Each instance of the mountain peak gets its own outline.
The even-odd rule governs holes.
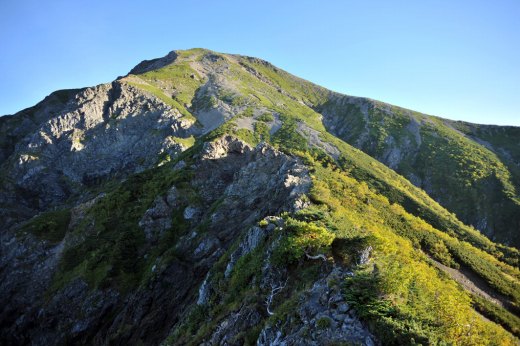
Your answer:
[[[166,66],[175,62],[178,57],[189,58],[194,59],[198,56],[209,53],[216,53],[208,49],[200,48],[191,48],[193,49],[181,50],[173,50],[169,52],[169,53],[162,57],[149,60],[144,60],[134,67],[128,74],[140,74],[154,70],[160,69]]]
[[[161,58],[157,58],[149,60],[144,60],[134,67],[128,74],[139,74],[147,72],[153,70],[161,68],[174,62],[178,55],[177,51],[172,51],[168,53],[168,54]]]
[[[493,127],[449,121],[373,100],[338,94],[292,75],[261,59],[198,49],[173,51],[160,58],[142,61],[126,76],[94,87],[56,92],[35,106],[0,121],[0,338],[6,345],[15,344],[245,344],[518,344],[520,295],[519,250],[497,242],[520,246],[520,153],[518,128]]]

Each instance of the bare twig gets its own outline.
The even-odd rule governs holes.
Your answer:
[[[279,293],[285,287],[287,283],[287,279],[283,285],[281,285],[277,286],[273,284],[271,284],[271,291],[269,295],[267,296],[266,301],[266,306],[268,315],[270,315],[270,316],[274,314],[270,309],[270,305],[271,305],[275,295]]]

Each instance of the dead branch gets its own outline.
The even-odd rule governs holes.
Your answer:
[[[270,316],[274,314],[270,309],[270,307],[275,296],[277,294],[286,286],[287,282],[287,279],[283,285],[279,285],[277,286],[273,284],[271,284],[271,291],[269,295],[267,296],[266,301],[266,306],[268,315],[270,315]]]
[[[307,253],[305,253],[306,257],[309,259],[315,260],[318,259],[322,259],[323,261],[327,261],[327,257],[326,259],[325,255],[321,254],[315,255],[310,255]]]

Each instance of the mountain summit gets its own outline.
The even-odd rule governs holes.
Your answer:
[[[520,320],[520,252],[520,128],[469,124],[426,115],[377,101],[338,94],[294,76],[260,59],[199,49],[171,52],[163,58],[143,61],[126,75],[110,83],[88,88],[54,92],[38,104],[11,116],[0,117],[0,235],[2,256],[0,260],[0,338],[4,344],[231,344],[283,345],[306,344],[518,344]]]

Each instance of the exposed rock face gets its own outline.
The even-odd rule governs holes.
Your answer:
[[[272,251],[277,245],[278,235],[274,232],[276,228],[284,228],[284,222],[281,217],[265,217],[267,225],[260,227],[254,226],[244,233],[236,248],[229,256],[224,275],[225,280],[230,280],[235,266],[240,259],[260,249],[262,265],[261,273],[253,282],[250,288],[261,290],[259,294],[269,296],[275,287],[276,292],[272,299],[277,295],[288,298],[298,294],[296,305],[281,322],[266,322],[266,317],[270,317],[269,308],[274,309],[276,305],[283,304],[283,298],[270,300],[271,307],[266,302],[250,301],[241,302],[237,308],[219,320],[211,334],[202,344],[207,345],[240,345],[238,336],[262,326],[255,337],[255,344],[260,345],[323,345],[340,343],[370,345],[376,344],[376,340],[348,305],[341,291],[341,284],[345,277],[352,274],[340,266],[327,264],[320,261],[315,263],[324,263],[321,267],[319,277],[308,289],[298,293],[294,292],[293,273],[282,268],[274,266],[271,262]],[[218,300],[222,293],[218,291],[220,273],[211,270],[200,287],[197,304],[202,307],[212,299],[213,303],[226,304]]]
[[[234,340],[237,335],[255,326],[262,321],[263,316],[260,311],[247,307],[243,307],[223,320],[217,327],[209,340],[202,344],[207,345],[221,345],[225,344],[234,345],[238,344]]]
[[[17,337],[25,332],[27,324],[32,324],[38,314],[37,304],[42,298],[51,281],[54,269],[57,265],[64,245],[49,246],[34,237],[29,237],[20,241],[15,234],[3,231],[0,235],[0,273],[2,280],[0,280],[0,339],[8,345],[17,343]],[[22,337],[19,341],[23,343],[29,342]]]
[[[375,339],[365,326],[361,322],[345,301],[340,289],[339,284],[346,274],[343,269],[336,267],[325,277],[315,282],[311,289],[304,292],[300,298],[298,306],[293,315],[289,317],[285,323],[277,325],[269,325],[261,331],[257,345],[323,345],[341,343],[365,345],[375,345]]]
[[[145,60],[140,63],[136,66],[129,72],[132,74],[138,74],[157,69],[161,68],[175,61],[178,55],[175,51],[172,51],[164,57],[150,60]]]
[[[1,166],[4,173],[10,183],[0,192],[0,203],[7,205],[16,199],[16,204],[31,210],[42,210],[62,203],[68,198],[79,195],[89,186],[94,186],[107,178],[122,177],[149,167],[156,162],[160,153],[165,152],[174,157],[183,148],[167,139],[172,136],[185,137],[200,130],[192,127],[193,121],[184,119],[178,110],[172,108],[160,100],[122,82],[113,82],[80,91],[65,104],[60,107],[45,105],[53,100],[43,101],[38,110],[33,117],[37,117],[38,123],[27,125],[25,132],[8,159]],[[10,208],[2,209],[2,216],[7,215]],[[39,114],[46,112],[47,119]],[[22,195],[15,191],[25,191]],[[13,213],[23,209],[18,207]]]
[[[196,167],[207,189],[198,188],[206,198],[213,198],[220,195],[219,189],[224,188],[224,198],[219,209],[210,215],[212,225],[216,226],[230,219],[245,220],[242,224],[238,223],[233,229],[246,227],[262,217],[261,215],[275,215],[280,212],[294,210],[298,200],[310,187],[310,178],[306,167],[296,160],[262,143],[254,149],[245,143],[230,136],[227,136],[207,145],[202,152],[202,163]],[[228,167],[218,176],[211,174],[215,170],[214,165],[224,161]],[[218,237],[227,239],[232,230],[222,227]]]
[[[178,205],[178,192],[174,185],[170,189],[165,197],[160,196],[156,198],[152,207],[146,211],[139,223],[139,226],[143,229],[147,241],[153,244],[155,243],[163,236],[164,232],[172,227],[172,212]]]
[[[48,288],[64,247],[72,241],[66,237],[60,244],[53,246],[35,241],[30,237],[21,242],[8,232],[2,232],[2,273],[19,273],[4,277],[0,286],[3,306],[1,314],[2,331],[1,338],[9,343],[53,344],[81,340],[95,340],[99,343],[106,343],[105,335],[118,335],[119,343],[143,341],[154,344],[163,339],[186,307],[197,300],[198,291],[193,289],[201,286],[210,268],[224,253],[244,227],[249,227],[263,217],[294,208],[297,199],[310,188],[310,180],[307,170],[295,159],[264,145],[254,148],[235,138],[228,136],[211,143],[207,143],[203,152],[193,166],[197,168],[192,184],[201,192],[201,200],[197,206],[185,208],[184,213],[188,222],[195,226],[206,220],[210,220],[207,233],[199,234],[193,227],[178,241],[176,251],[179,261],[175,261],[166,266],[158,265],[152,268],[153,278],[148,285],[126,295],[112,290],[100,288],[92,291],[82,279],[76,279],[54,294],[50,303],[45,303],[43,294]],[[148,242],[153,245],[171,226],[172,211],[182,208],[182,197],[173,185],[165,195],[158,196],[139,222]],[[261,241],[254,233],[246,242],[243,252],[249,251]],[[209,207],[220,197],[222,205],[212,214]],[[125,325],[140,325],[139,330],[125,329]],[[15,258],[25,253],[22,262]],[[29,324],[36,319],[40,321],[38,325]],[[112,324],[107,324],[108,319],[112,319]],[[40,294],[29,294],[32,290]]]
[[[259,227],[254,226],[246,234],[245,238],[240,244],[236,250],[231,254],[230,259],[227,265],[224,273],[225,277],[229,277],[232,270],[238,259],[256,249],[261,242],[266,239],[266,231]]]

